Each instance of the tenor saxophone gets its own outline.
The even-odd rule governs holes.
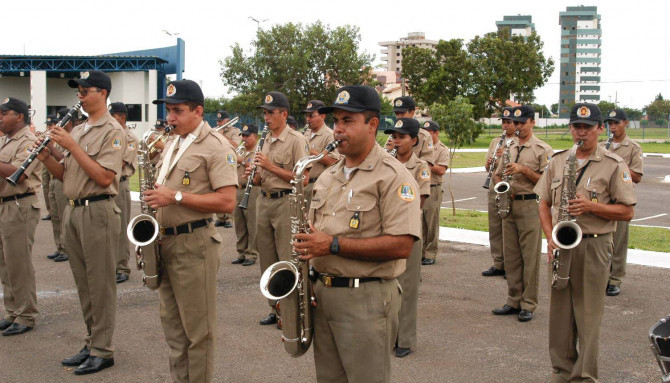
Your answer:
[[[133,218],[127,226],[127,235],[129,239],[136,247],[137,269],[143,272],[143,284],[152,290],[156,290],[160,285],[160,243],[158,239],[160,228],[155,218],[156,210],[147,205],[144,201],[144,192],[154,188],[155,180],[155,171],[150,161],[150,155],[153,144],[148,142],[152,139],[152,131],[147,131],[138,145],[138,173],[140,193],[140,205],[141,213]],[[162,136],[157,138],[154,142],[168,135],[173,128],[172,126],[167,126]]]
[[[313,299],[311,291],[311,282],[309,278],[309,262],[298,259],[300,254],[292,249],[291,260],[274,263],[263,274],[260,281],[260,288],[262,293],[266,298],[277,301],[276,307],[283,333],[282,338],[287,353],[294,357],[298,357],[304,354],[311,345],[313,333],[313,321],[311,309]],[[304,173],[309,165],[321,159],[336,148],[340,142],[336,140],[328,144],[322,153],[302,158],[296,164],[293,170],[294,178],[291,182],[292,190],[289,196],[291,232],[291,244],[295,239],[296,234],[309,232],[307,217],[307,205],[304,194]]]
[[[577,149],[582,145],[583,141],[578,141],[572,148],[563,170],[563,181],[561,193],[558,222],[552,231],[552,240],[560,248],[553,251],[552,268],[552,287],[557,288],[560,282],[566,282],[569,278],[569,259],[560,260],[562,256],[560,250],[567,250],[578,246],[582,238],[582,229],[576,222],[576,218],[571,215],[568,210],[569,201],[576,198]]]

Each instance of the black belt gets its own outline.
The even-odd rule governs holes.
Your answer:
[[[535,194],[525,194],[521,195],[513,195],[513,199],[516,200],[532,200],[537,199],[537,195]]]
[[[0,197],[0,204],[6,202],[13,200],[17,200],[31,196],[36,194],[33,192],[29,193],[27,193],[10,196],[4,197]]]
[[[317,179],[318,178],[310,178],[308,182],[309,183],[315,183]]]
[[[163,235],[177,235],[191,233],[196,229],[207,226],[208,224],[212,222],[212,217],[207,219],[203,219],[186,223],[175,227],[169,227],[161,226],[160,230]]]
[[[128,180],[128,176],[121,176],[120,178],[120,182],[126,182],[124,181]]]
[[[363,283],[377,281],[381,281],[381,278],[377,277],[355,278],[341,277],[331,276],[320,274],[319,273],[318,277],[323,283],[327,287],[359,287],[359,283]]]
[[[442,185],[440,184],[434,184],[436,185],[431,184],[430,187],[439,187]]]
[[[291,192],[291,190],[289,189],[285,189],[280,191],[272,193],[263,192],[263,195],[268,198],[275,199],[277,199],[290,194]]]
[[[108,200],[112,198],[112,196],[108,194],[103,194],[105,195],[101,195],[95,196],[82,198],[80,199],[69,200],[69,204],[74,207],[83,206],[89,206],[87,205],[91,202],[101,201],[104,200]]]

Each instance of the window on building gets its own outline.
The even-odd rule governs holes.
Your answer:
[[[396,63],[399,64],[400,62],[400,60],[396,60]]]
[[[396,52],[396,56],[400,56],[400,55],[399,51],[397,54]]]
[[[127,121],[130,122],[138,122],[142,121],[142,105],[140,104],[125,104],[128,109],[128,116]]]

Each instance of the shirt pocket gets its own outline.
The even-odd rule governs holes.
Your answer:
[[[353,198],[345,203],[346,212],[345,211],[347,222],[347,227],[346,232],[348,237],[360,237],[362,233],[371,231],[370,229],[381,227],[379,208],[376,208],[377,204],[377,199],[366,197],[360,197],[358,198]]]
[[[84,149],[87,154],[91,157],[95,157],[98,155],[102,148],[103,143],[101,140],[97,140],[85,145]]]
[[[198,182],[204,181],[208,178],[198,175],[205,169],[201,165],[200,161],[192,158],[183,158],[176,164],[177,172],[182,179],[182,185],[186,187],[190,186],[195,179],[199,180]]]
[[[288,169],[291,158],[291,157],[290,153],[286,152],[279,152],[281,153],[276,153],[273,157],[273,162],[278,166],[284,169]]]
[[[10,163],[14,156],[9,150],[4,150],[6,151],[0,152],[0,162],[5,163]]]
[[[600,184],[595,182],[584,187],[585,193],[586,191],[585,197],[593,202],[604,203],[609,203],[609,196],[605,192],[605,185]]]

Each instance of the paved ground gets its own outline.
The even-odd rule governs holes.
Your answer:
[[[424,267],[419,306],[419,347],[407,359],[393,359],[394,382],[546,382],[550,372],[547,344],[548,318],[548,288],[546,274],[542,272],[540,305],[532,322],[522,324],[514,318],[494,317],[489,311],[505,302],[506,284],[502,278],[482,278],[479,273],[491,264],[487,247],[442,242],[437,265]],[[139,275],[134,270],[129,281],[119,286],[115,338],[116,366],[93,376],[79,377],[60,365],[60,360],[78,351],[83,344],[84,327],[69,264],[49,262],[44,256],[53,250],[50,223],[40,220],[33,258],[37,274],[40,312],[36,329],[20,337],[0,337],[0,382],[165,382],[169,381],[168,352],[159,323],[157,294],[141,286]],[[226,244],[219,273],[217,352],[215,359],[215,382],[311,382],[315,379],[312,352],[298,359],[291,358],[283,351],[278,330],[257,325],[258,320],[268,313],[267,306],[258,289],[259,268],[229,265],[234,256],[234,230],[220,228]],[[660,373],[649,349],[648,330],[656,321],[670,312],[669,270],[632,265],[621,296],[607,299],[601,341],[600,371],[603,382],[643,383],[659,381]]]
[[[670,192],[670,183],[662,182],[664,177],[670,173],[670,159],[664,158],[648,158],[644,158],[644,175],[641,182],[636,185],[636,190],[638,202],[632,224],[661,226],[670,227],[670,205],[667,200]],[[487,190],[482,188],[487,175],[485,172],[477,173],[453,174],[452,188],[457,208],[487,211]],[[442,207],[452,207],[447,182],[443,185],[444,192]],[[449,177],[448,172],[445,178],[448,183]]]

